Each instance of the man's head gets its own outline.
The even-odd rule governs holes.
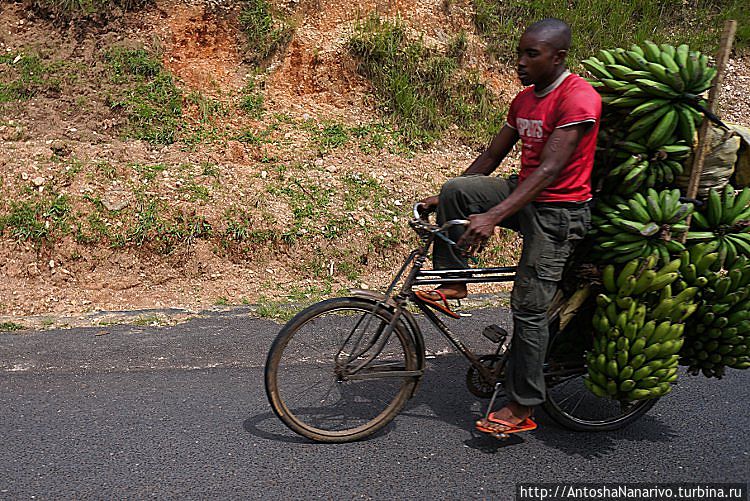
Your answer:
[[[520,39],[518,50],[517,72],[523,85],[529,85],[534,84],[540,87],[544,87],[550,84],[561,74],[565,67],[565,61],[571,42],[571,31],[569,26],[559,19],[549,18],[537,22],[528,27]]]

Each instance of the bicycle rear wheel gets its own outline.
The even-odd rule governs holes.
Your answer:
[[[585,324],[585,318],[592,318],[584,312],[561,332],[552,329],[551,325],[550,339],[545,366],[545,379],[547,387],[547,396],[543,407],[553,420],[564,427],[577,431],[612,431],[626,426],[639,418],[654,406],[658,399],[634,401],[619,401],[595,396],[583,385],[583,377],[587,372],[585,364],[585,351],[591,348],[591,328]]]
[[[412,340],[400,322],[396,322],[393,329],[388,329],[393,317],[391,312],[371,301],[355,298],[338,298],[321,302],[299,313],[283,327],[272,346],[267,359],[265,374],[266,391],[274,412],[293,431],[311,439],[324,442],[349,442],[369,436],[388,424],[398,413],[411,395],[421,373]]]

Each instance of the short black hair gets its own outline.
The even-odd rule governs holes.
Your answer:
[[[568,24],[561,20],[556,18],[546,18],[532,24],[526,29],[525,33],[546,34],[546,41],[558,50],[570,50],[572,37],[571,30]]]

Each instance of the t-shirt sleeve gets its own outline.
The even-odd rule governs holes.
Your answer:
[[[508,113],[506,119],[506,125],[514,129],[517,129],[516,120],[517,111],[518,105],[518,94],[512,101],[510,105]]]
[[[558,113],[555,128],[560,128],[585,123],[594,123],[598,122],[601,116],[601,97],[588,83],[584,82],[580,85],[574,86],[563,98],[558,107]]]

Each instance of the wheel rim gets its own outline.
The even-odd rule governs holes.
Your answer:
[[[583,384],[583,376],[586,372],[584,367],[579,364],[576,373],[559,377],[553,376],[548,378],[547,387],[547,403],[559,413],[568,419],[579,424],[595,426],[614,425],[630,416],[646,405],[650,405],[650,401],[642,401],[624,402],[598,397],[591,393]],[[551,372],[556,372],[552,368]]]
[[[293,336],[287,337],[280,356],[275,377],[275,386],[282,411],[281,417],[296,430],[324,436],[337,437],[355,435],[383,425],[381,421],[402,404],[404,399],[402,393],[414,381],[414,377],[376,377],[370,372],[371,379],[353,379],[347,375],[343,362],[347,354],[353,353],[358,339],[360,346],[376,332],[387,324],[383,318],[373,316],[369,307],[341,307],[310,318],[297,327]],[[367,367],[376,367],[378,374],[396,370],[414,370],[414,361],[405,348],[401,333],[394,331],[381,352]],[[355,364],[366,359],[374,350],[369,350],[356,359]],[[340,350],[339,363],[335,359]]]
[[[558,332],[553,328],[551,334],[552,341],[549,347],[547,361],[545,365],[545,380],[547,388],[547,405],[563,418],[582,426],[594,428],[599,427],[615,428],[622,424],[635,414],[645,411],[655,402],[651,400],[635,401],[620,401],[598,397],[585,388],[583,376],[588,372],[585,365],[585,351],[591,348],[591,336],[588,329],[581,329],[573,323],[564,332]]]

